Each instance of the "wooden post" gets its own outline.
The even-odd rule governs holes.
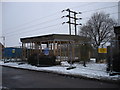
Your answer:
[[[32,42],[32,55],[34,52],[34,44],[33,46],[34,42]]]
[[[27,52],[29,52],[28,49],[28,43],[26,43],[26,48],[27,60],[28,60],[29,53]]]
[[[29,56],[31,56],[31,42],[29,42],[30,49],[29,47],[30,51],[29,52]]]
[[[60,42],[60,61],[62,61],[61,56],[61,50],[62,52],[61,47],[61,40]]]
[[[32,44],[31,49],[32,47],[31,54],[33,54],[33,42],[30,44]]]
[[[23,61],[24,57],[24,43],[22,41],[22,57],[21,57]]]
[[[26,55],[26,43],[24,43],[24,55],[25,59],[24,57],[25,60],[27,56]]]
[[[55,48],[55,39],[53,42],[53,54],[56,55]]]
[[[39,67],[39,47],[38,42],[36,42],[35,47],[37,55],[37,64]]]
[[[25,43],[23,43],[23,57],[24,61],[26,57],[26,52]]]
[[[58,40],[57,42],[57,47],[56,45],[57,49],[56,47],[57,51],[56,49],[57,53],[56,51],[56,56],[58,56]]]
[[[73,57],[72,58],[74,62],[75,60],[75,49],[74,48],[75,46],[73,41],[73,48],[72,46],[73,50],[71,51],[73,51],[72,55]]]
[[[40,46],[40,42],[38,42],[38,47],[39,55],[41,53]]]
[[[67,57],[66,52],[66,47],[67,47],[65,43],[65,50],[64,48],[65,58],[65,62],[67,60],[66,55]]]
[[[78,58],[80,61],[80,44],[78,44]]]
[[[67,52],[68,56],[68,60],[70,60],[69,53],[70,55],[69,45],[69,41],[67,44],[67,50],[68,48]]]
[[[52,42],[50,46],[51,48],[52,51]]]
[[[57,57],[59,56],[59,41],[57,41]],[[57,58],[57,59],[58,59],[59,58]]]
[[[42,53],[42,43],[40,41],[40,53]]]
[[[45,44],[46,42],[46,48],[49,48],[49,41],[44,41]]]

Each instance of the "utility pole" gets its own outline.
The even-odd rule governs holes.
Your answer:
[[[5,36],[1,36],[3,44],[4,48],[5,46]]]
[[[70,14],[70,10],[68,8],[69,16],[68,14],[69,20],[69,30],[71,36],[71,21]]]
[[[64,16],[62,16],[62,18],[67,17],[69,18],[69,21],[61,23],[63,24],[68,23],[69,25],[69,32],[70,36],[69,41],[69,49],[70,47],[69,52],[69,54],[70,58],[69,56],[70,63],[70,67],[66,69],[68,70],[74,68],[73,66],[72,68],[72,58],[73,60],[72,55],[72,50],[73,46],[72,48],[71,35],[72,35],[71,28],[72,28],[71,25],[74,25],[75,30],[74,28],[75,32],[75,35],[77,35],[77,25],[81,25],[82,24],[77,24],[77,22],[76,21],[82,18],[76,18],[76,16],[77,14],[81,14],[81,12],[77,13],[77,12],[73,11],[68,8],[68,9],[62,11],[62,12],[67,11],[68,11],[68,15]],[[74,14],[74,16],[70,16],[73,14]],[[73,19],[75,21],[73,22],[72,22]],[[72,20],[71,20],[71,19],[72,19]]]
[[[1,36],[3,37],[3,44],[5,48],[5,36]]]
[[[76,13],[74,13],[74,16],[75,20],[74,18],[75,26],[75,35],[77,35],[76,24],[76,19],[77,21],[76,17]]]
[[[81,12],[78,12],[78,13],[69,9],[65,9],[67,10],[64,10],[61,12],[68,11],[69,14],[65,16],[62,16],[62,18],[67,17],[69,18],[69,21],[61,23],[63,24],[68,23],[69,25],[69,34],[72,35],[71,30],[72,26],[71,28],[71,25],[74,25],[74,28],[75,32],[74,30],[74,35],[77,35],[77,25],[83,25],[80,23],[81,24],[77,24],[77,20],[83,19],[81,18],[77,18],[77,14],[81,14]],[[73,20],[74,20],[74,22],[70,22]],[[74,14],[74,16],[71,15]]]

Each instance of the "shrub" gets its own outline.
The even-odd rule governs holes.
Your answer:
[[[32,65],[39,65],[37,64],[42,65],[55,65],[56,56],[55,58],[55,56],[51,56],[47,55],[48,56],[44,55],[32,54],[28,59],[28,63]]]

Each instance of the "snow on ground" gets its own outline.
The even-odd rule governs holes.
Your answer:
[[[88,67],[85,67],[81,64],[77,63],[72,65],[76,67],[76,68],[68,70],[66,69],[70,66],[69,63],[65,62],[62,62],[61,65],[46,67],[40,67],[34,66],[27,64],[20,64],[19,66],[18,62],[13,62],[5,63],[2,61],[0,61],[0,65],[10,66],[11,67],[22,68],[27,69],[40,71],[44,71],[53,72],[61,74],[73,75],[76,76],[74,75],[78,76],[82,76],[90,78],[100,79],[105,80],[112,80],[117,81],[115,80],[120,80],[120,75],[110,76],[109,77],[109,73],[106,72],[106,64],[89,63],[88,62],[86,66]]]

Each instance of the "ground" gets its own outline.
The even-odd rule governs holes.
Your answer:
[[[85,77],[87,77],[88,78],[101,80],[112,81],[116,81],[120,80],[120,75],[118,75],[110,76],[108,72],[107,74],[106,68],[106,64],[105,63],[101,64],[99,62],[99,64],[92,62],[92,63],[90,62],[86,64],[86,67],[82,66],[84,65],[79,63],[75,63],[71,66],[77,67],[76,68],[68,70],[67,71],[68,66],[69,68],[70,66],[71,65],[66,62],[62,62],[61,65],[52,66],[46,67],[41,67],[33,66],[29,64],[25,63],[23,64],[19,64],[19,62],[11,62],[5,63],[2,61],[0,61],[0,65],[12,67],[26,69],[32,70],[43,71],[55,73],[68,75],[82,77],[80,76]]]
[[[54,74],[56,73],[43,72],[39,72],[28,70],[20,69],[11,67],[1,66],[0,67],[2,67],[2,88],[6,90],[6,89],[9,90],[18,90],[22,88],[24,88],[24,90],[26,90],[27,87],[27,90],[31,89],[36,90],[36,89],[38,90],[42,88],[42,89],[45,88],[61,88],[65,89],[66,88],[71,88],[69,89],[74,88],[110,88],[108,89],[115,88],[113,89],[118,88],[119,88],[119,85],[116,83],[110,83],[102,81],[95,80],[91,80],[83,78],[77,78],[64,75]]]

